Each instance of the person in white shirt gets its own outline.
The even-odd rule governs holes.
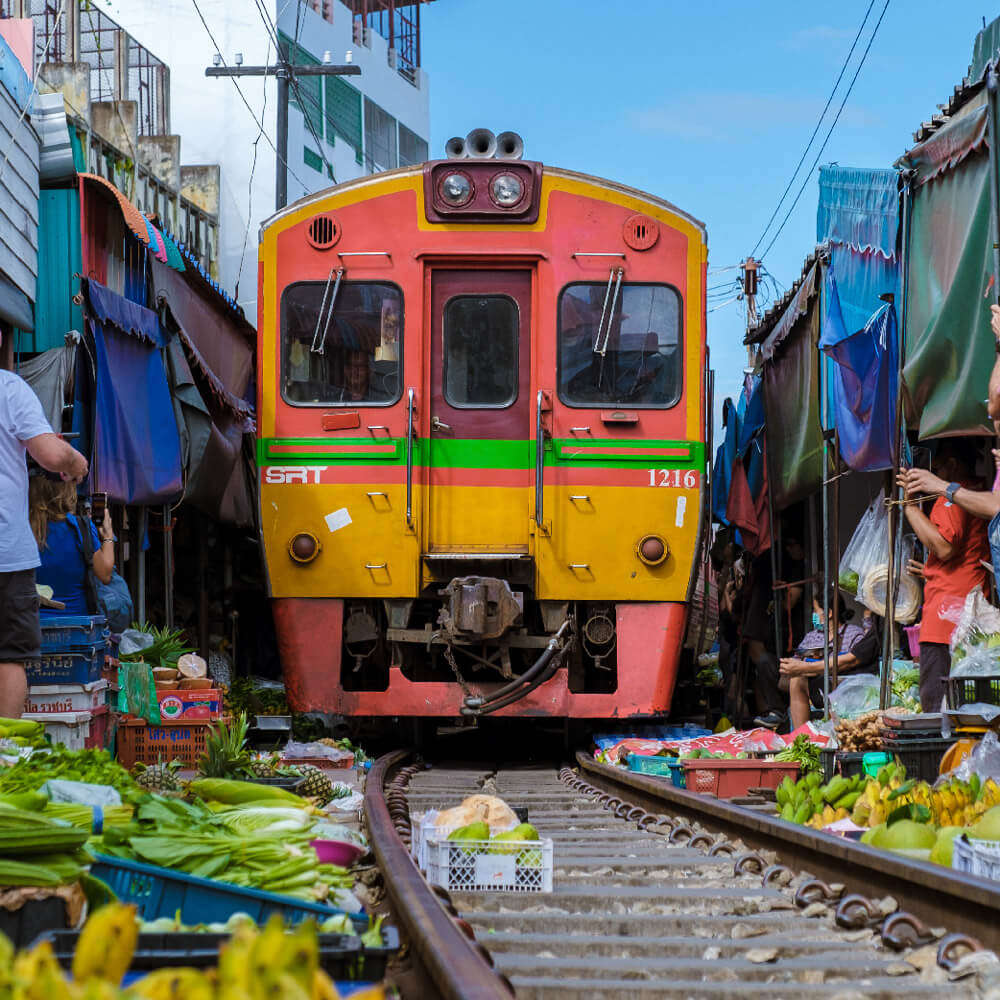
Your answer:
[[[24,663],[40,655],[41,638],[34,570],[40,563],[38,548],[31,530],[28,513],[28,476],[25,452],[29,453],[38,464],[72,482],[78,482],[87,476],[88,464],[83,455],[52,431],[38,398],[28,384],[15,373],[0,369],[0,717],[19,718],[28,692]]]

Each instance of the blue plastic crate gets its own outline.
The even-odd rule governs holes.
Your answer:
[[[66,615],[60,616],[41,617],[41,626],[42,638],[41,649],[42,653],[73,651],[77,651],[83,648],[106,644],[111,634],[105,616],[80,616]]]
[[[680,761],[676,759],[669,759],[668,766],[672,783],[675,787],[682,788],[686,788],[686,773]]]
[[[104,643],[71,651],[43,653],[40,658],[29,661],[25,664],[28,684],[87,684],[100,679],[107,648]]]
[[[212,879],[202,878],[160,867],[99,854],[95,854],[95,860],[90,873],[106,883],[122,902],[135,903],[142,919],[149,921],[165,916],[172,917],[179,911],[181,922],[187,924],[226,922],[234,912],[246,913],[260,924],[272,914],[279,913],[289,924],[313,917],[320,921],[343,911],[321,903],[312,903],[255,889],[241,887]],[[351,914],[351,919],[360,934],[368,928],[368,916]]]
[[[628,758],[628,766],[630,771],[650,775],[666,777],[670,776],[670,762],[672,758],[660,756],[629,753]]]

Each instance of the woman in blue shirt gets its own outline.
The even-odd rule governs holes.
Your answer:
[[[32,530],[38,545],[41,563],[36,572],[36,583],[52,587],[54,600],[65,603],[65,610],[52,612],[42,608],[41,615],[86,615],[96,613],[88,607],[86,581],[87,567],[83,549],[81,530],[90,530],[93,547],[93,571],[102,584],[110,582],[114,565],[113,537],[109,514],[106,509],[99,533],[92,522],[75,516],[77,493],[74,483],[56,481],[42,474],[31,477],[29,495],[29,514]]]

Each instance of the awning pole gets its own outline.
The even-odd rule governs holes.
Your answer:
[[[165,503],[162,508],[164,549],[164,627],[169,630],[174,628],[173,562],[172,513],[170,503]]]
[[[830,475],[828,421],[828,404],[825,373],[825,364],[823,352],[819,352],[820,388],[820,410],[823,435],[822,529],[823,537],[822,559],[823,563],[823,591],[824,657],[823,685],[824,697],[824,717],[828,714],[830,687],[830,558],[830,506],[829,497]]]
[[[839,581],[840,551],[840,463],[839,434],[836,428],[833,428],[833,459],[834,465],[833,486],[832,535],[831,547],[833,556],[831,578]],[[839,636],[839,602],[835,601],[832,606],[833,626],[832,632],[835,637]],[[839,678],[836,654],[832,658],[831,673],[831,687],[835,690],[838,684]],[[839,654],[839,639],[835,639],[835,650]]]
[[[990,163],[991,220],[993,228],[993,303],[1000,303],[1000,147],[998,136],[997,104],[997,94],[998,82],[995,64],[991,62],[988,68],[986,81],[988,120],[988,139]]]

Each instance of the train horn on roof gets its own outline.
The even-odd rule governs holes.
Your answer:
[[[466,155],[472,158],[480,158],[484,159],[491,158],[495,155],[497,148],[497,140],[495,135],[490,129],[478,128],[469,132],[465,139]]]
[[[511,131],[506,131],[499,134],[496,139],[496,158],[507,160],[521,160],[524,150],[524,143],[522,138],[518,133]]]
[[[445,147],[446,157],[450,159],[461,159],[467,156],[466,140],[461,137],[453,137],[446,142]]]

